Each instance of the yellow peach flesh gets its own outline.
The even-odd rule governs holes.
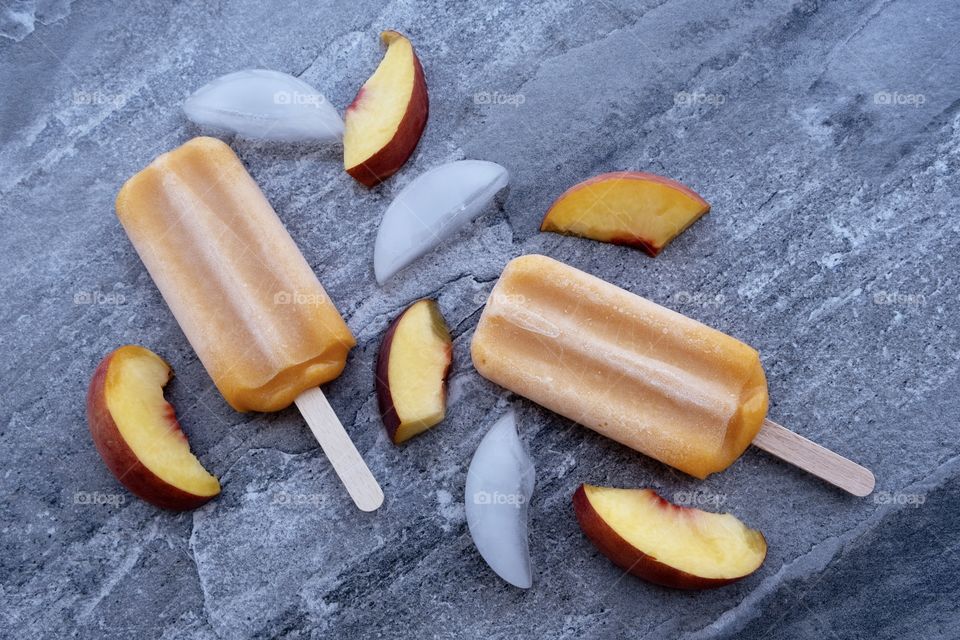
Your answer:
[[[758,531],[747,528],[740,520],[729,514],[710,513],[696,509],[676,506],[662,499],[652,490],[632,490],[585,485],[584,489],[591,504],[601,519],[634,548],[666,565],[698,577],[713,579],[725,579],[748,575],[761,566],[766,554],[766,541]]]
[[[434,302],[425,300],[413,305],[403,316],[397,326],[392,340],[388,365],[389,392],[401,424],[395,437],[396,442],[402,442],[440,422],[445,415],[444,378],[450,363],[450,336]]]
[[[163,388],[170,376],[169,366],[159,356],[142,347],[128,346],[115,353],[106,376],[105,391],[107,407],[123,439],[140,462],[159,478],[172,485],[194,495],[209,496],[219,494],[220,488],[218,480],[206,471],[190,450],[187,440],[177,423],[173,407],[163,398]]]
[[[709,211],[709,205],[693,192],[674,181],[649,174],[623,172],[598,177],[571,188],[556,201],[543,221],[542,230],[569,234],[601,241],[642,247],[654,255],[703,215]]]
[[[344,151],[344,165],[346,169],[359,165],[383,148],[394,138],[410,103],[415,81],[415,53],[409,40],[395,32],[387,31],[382,37],[388,48],[378,68],[363,86],[357,97],[347,110],[345,116]]]

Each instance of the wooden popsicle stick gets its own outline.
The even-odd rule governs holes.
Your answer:
[[[871,471],[799,435],[766,418],[760,431],[752,442],[755,446],[854,495],[862,497],[871,493],[875,485],[875,477]]]
[[[367,512],[376,510],[382,505],[384,498],[383,492],[324,395],[320,388],[312,388],[300,394],[294,401],[334,469],[358,508]]]

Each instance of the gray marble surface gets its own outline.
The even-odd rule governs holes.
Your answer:
[[[0,636],[104,638],[620,638],[960,638],[960,445],[956,444],[960,409],[960,213],[960,5],[955,0],[799,1],[600,0],[578,4],[379,2],[92,2],[1,0],[0,5],[0,299],[2,526]],[[387,503],[373,515],[354,510],[296,412],[258,415],[234,413],[216,392],[116,221],[112,201],[122,181],[157,155],[199,133],[179,112],[184,97],[211,78],[240,68],[263,67],[298,74],[343,108],[380,59],[377,33],[387,27],[408,32],[423,61],[431,97],[430,122],[415,154],[397,177],[373,191],[359,186],[341,170],[339,148],[281,147],[228,139],[277,210],[359,338],[343,376],[325,390],[386,491]],[[531,251],[554,256],[719,328],[758,347],[769,375],[772,418],[874,469],[879,487],[871,499],[849,497],[756,450],[705,482],[696,481],[501,391],[475,375],[467,349],[484,297],[509,258]],[[770,552],[760,572],[735,585],[701,594],[668,591],[621,574],[580,534],[570,497],[580,482],[658,488],[667,498],[696,491],[765,532]],[[149,346],[171,361],[178,375],[167,391],[202,462],[222,479],[223,495],[194,513],[165,513],[130,496],[110,475],[91,444],[84,413],[86,382],[103,354],[129,341]],[[664,174],[690,184],[714,209],[654,260],[627,248],[537,232],[545,208],[569,185],[599,172],[634,168]],[[381,213],[401,187],[427,167],[462,157],[499,161],[513,174],[510,192],[460,236],[381,289],[372,278],[372,245]],[[482,434],[508,403],[515,406],[539,472],[530,525],[535,586],[527,592],[508,587],[483,564],[465,529],[463,498],[465,470]],[[386,323],[411,300],[436,295],[456,337],[450,409],[445,423],[402,447],[392,446],[381,427],[373,391],[372,361]]]

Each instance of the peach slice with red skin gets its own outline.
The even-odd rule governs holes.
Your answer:
[[[398,171],[413,152],[419,141],[428,117],[429,103],[426,83],[422,67],[409,39],[395,31],[384,31],[380,37],[387,46],[387,50],[378,68],[361,88],[344,114],[344,168],[353,178],[368,187],[373,187]]]
[[[561,195],[549,209],[541,225],[541,230],[573,235],[616,244],[638,247],[654,257],[673,239],[710,210],[710,205],[694,191],[671,179],[643,172],[615,172],[599,175],[573,186]]]
[[[381,416],[389,436],[395,444],[399,444],[439,423],[445,417],[446,399],[446,380],[452,361],[452,338],[435,300],[424,299],[414,303],[396,318],[388,328],[382,341],[376,366],[376,389]]]
[[[733,515],[712,513],[689,507],[675,505],[660,497],[651,489],[624,489],[584,485],[579,486],[573,497],[574,509],[581,528],[594,545],[615,564],[630,573],[656,584],[677,589],[703,589],[724,586],[750,575],[760,567],[766,556],[766,542],[761,532],[748,528]]]
[[[206,471],[192,453],[172,407],[163,397],[163,388],[172,377],[172,369],[164,360],[151,351],[141,346],[127,345],[114,350],[102,360],[92,377],[87,396],[87,417],[92,438],[99,453],[113,475],[135,495],[159,507],[175,510],[194,509],[220,493],[220,485],[217,479]]]

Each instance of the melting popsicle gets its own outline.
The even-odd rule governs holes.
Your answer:
[[[179,324],[213,380],[229,404],[239,411],[276,411],[296,402],[355,501],[364,511],[378,508],[384,495],[317,386],[336,378],[343,370],[349,350],[356,343],[350,331],[262,192],[229,146],[214,138],[198,137],[161,156],[126,182],[116,199],[117,214],[130,239]]]
[[[769,405],[766,380],[758,352],[738,340],[553,259],[530,254],[510,261],[490,295],[472,341],[472,359],[480,375],[621,443],[700,479],[726,468],[753,443],[858,495],[866,495],[874,487],[871,472],[764,419]]]

